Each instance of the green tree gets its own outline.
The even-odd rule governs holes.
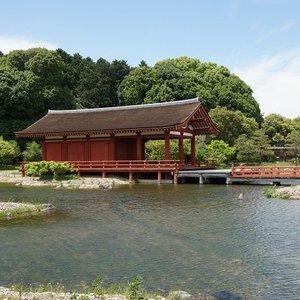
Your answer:
[[[23,159],[26,161],[39,161],[41,158],[41,149],[40,144],[34,141],[30,142],[29,141],[26,145],[26,149],[24,150],[22,154],[23,154]]]
[[[262,129],[255,131],[253,136],[249,138],[244,134],[240,135],[237,139],[235,143],[235,147],[237,151],[237,160],[241,162],[252,163],[257,162],[261,163],[263,161],[269,161],[274,159],[274,152],[269,149],[270,145],[269,141],[267,136]]]
[[[217,127],[220,131],[216,138],[224,141],[230,145],[234,145],[236,140],[240,135],[244,134],[248,137],[251,137],[258,128],[258,124],[254,118],[249,118],[245,116],[242,112],[229,110],[224,107],[216,107],[210,111],[210,115],[212,119],[215,123]]]
[[[272,140],[272,144],[275,146],[284,146],[285,142],[285,137],[279,133],[277,131],[274,136],[273,134]],[[269,135],[268,138],[269,140]]]
[[[222,166],[232,160],[235,154],[236,150],[234,147],[230,147],[227,143],[222,140],[214,140],[209,144],[205,145],[205,147],[200,150],[199,153],[198,160],[214,160],[217,166]]]
[[[17,162],[19,154],[19,152],[20,152],[16,142],[14,141],[6,141],[2,138],[4,137],[0,137],[0,166],[9,165],[14,163]]]
[[[226,107],[231,110],[239,110],[249,117],[255,118],[258,123],[262,123],[262,118],[258,104],[253,97],[251,88],[244,83],[240,78],[230,72],[227,68],[211,63],[203,63],[196,59],[185,57],[181,57],[173,59],[168,59],[157,62],[153,67],[149,67],[141,72],[137,71],[141,68],[145,68],[145,66],[138,67],[130,72],[124,79],[119,89],[119,96],[125,104],[149,103],[192,98],[198,96],[202,101],[206,109],[209,110],[218,106]],[[135,86],[131,84],[134,82],[143,82],[142,94],[138,84]],[[143,99],[137,97],[145,95]]]
[[[131,69],[131,68],[127,63],[125,60],[113,60],[110,66],[111,74],[111,82],[110,95],[112,106],[118,106],[122,103],[119,102],[118,95],[118,91],[119,87],[124,79],[126,75],[128,75]]]
[[[253,142],[256,148],[258,161],[261,163],[263,161],[269,161],[274,159],[274,155],[273,151],[269,149],[270,145],[270,143],[268,137],[262,129],[256,131],[253,137]]]
[[[248,164],[257,161],[258,157],[258,155],[256,147],[252,139],[249,139],[245,134],[241,134],[237,139],[235,143],[235,147],[237,151],[237,160],[240,162],[245,162]]]
[[[294,129],[287,135],[286,142],[286,146],[293,147],[293,152],[295,160],[295,164],[296,162],[298,165],[299,160],[298,155],[299,157],[300,143],[300,129]]]
[[[162,160],[165,158],[165,154],[164,141],[160,140],[151,140],[153,141],[148,141],[145,145],[145,156],[147,160]],[[170,143],[170,159],[173,160],[177,160],[178,158],[178,153],[179,149],[177,140],[171,140]]]
[[[122,104],[129,105],[138,104],[142,104],[146,96],[147,91],[151,88],[151,80],[149,80],[151,73],[151,69],[147,67],[141,67],[134,69],[130,72],[130,76],[125,77],[125,78],[120,85],[118,91],[118,97]]]
[[[263,129],[265,133],[269,138],[270,140],[272,145],[277,146],[283,145],[286,137],[291,131],[291,120],[282,116],[278,114],[273,113],[264,118],[264,122],[262,126]]]
[[[46,114],[48,109],[68,109],[74,107],[73,97],[65,75],[66,68],[64,63],[56,52],[43,49],[32,49],[28,50],[23,50],[13,51],[6,55],[0,58],[0,132],[6,139],[14,137],[14,131],[22,129]]]

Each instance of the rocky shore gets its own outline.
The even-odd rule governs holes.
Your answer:
[[[81,177],[76,179],[66,180],[42,180],[37,177],[22,177],[17,170],[12,170],[14,171],[8,170],[10,171],[0,171],[0,183],[9,183],[14,184],[19,186],[42,187],[49,186],[57,188],[92,189],[109,189],[116,185],[121,185],[130,183],[126,180],[123,180],[115,178],[86,177]]]
[[[54,300],[52,299],[59,300],[113,300],[129,300],[123,295],[118,294],[114,295],[98,295],[91,293],[85,294],[81,293],[63,292],[25,292],[15,291],[11,289],[4,287],[0,287],[0,300]],[[181,300],[214,300],[219,299],[212,296],[202,294],[192,295],[184,291],[177,291],[175,292],[171,292],[167,297],[157,296],[154,298],[146,298],[149,300]],[[220,299],[228,299],[230,298],[218,298]]]
[[[14,219],[21,219],[28,218],[32,216],[36,216],[51,212],[56,210],[55,206],[51,204],[31,204],[27,203],[7,202],[0,202],[0,221],[2,221]]]
[[[67,293],[59,292],[25,292],[21,293],[18,291],[14,291],[8,288],[0,287],[0,300],[57,300],[75,300],[73,299],[80,300],[126,300],[125,296],[119,295],[112,295],[114,296],[107,295],[103,295],[99,296],[94,294],[85,294],[75,293],[65,292]]]
[[[290,199],[293,200],[300,200],[300,185],[295,185],[297,186],[281,187],[278,188],[277,187],[276,192],[280,198]]]
[[[294,185],[296,186],[280,187],[275,187],[266,188],[263,192],[264,195],[269,198],[275,198],[293,200],[300,200],[300,185]]]

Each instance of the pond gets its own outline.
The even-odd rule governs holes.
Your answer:
[[[0,223],[0,285],[8,285],[14,283],[30,283],[35,284],[60,282],[69,288],[77,289],[93,280],[98,275],[103,275],[108,283],[126,281],[140,274],[144,279],[144,287],[151,290],[162,290],[179,289],[194,293],[203,291],[209,294],[225,289],[248,299],[299,299],[300,289],[300,201],[268,199],[262,195],[263,187],[230,185],[146,185],[138,184],[107,190],[76,190],[41,188],[25,188],[6,185],[0,185],[0,201],[36,202],[51,203],[58,207],[59,212],[37,219]],[[238,199],[243,192],[243,200]]]

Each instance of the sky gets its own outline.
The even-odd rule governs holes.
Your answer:
[[[197,58],[203,62],[213,62],[226,67],[232,72],[236,74],[250,86],[263,114],[277,113],[290,118],[300,116],[300,40],[300,0],[125,0],[50,0],[0,0],[0,50],[5,54],[14,49],[27,49],[33,47],[45,47],[49,49],[61,48],[70,54],[79,53],[85,57],[89,56],[95,61],[101,57],[109,61],[124,59],[132,66],[137,66],[142,59],[150,66],[163,59],[184,56]]]

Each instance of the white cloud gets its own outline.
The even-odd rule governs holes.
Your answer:
[[[6,37],[0,36],[0,51],[1,51],[5,54],[6,54],[13,50],[17,50],[20,49],[25,50],[30,48],[41,47],[46,48],[52,50],[59,48],[54,44],[43,41],[34,41],[16,37]]]
[[[258,102],[264,115],[267,115],[271,113],[277,113],[290,118],[300,116],[300,48],[277,54],[273,56],[264,58],[248,67],[234,70],[234,72],[242,79],[253,89],[255,98]]]
[[[295,23],[293,22],[287,22],[287,23],[283,25],[281,29],[283,30],[281,31],[285,31],[290,29],[294,27],[295,25]]]

